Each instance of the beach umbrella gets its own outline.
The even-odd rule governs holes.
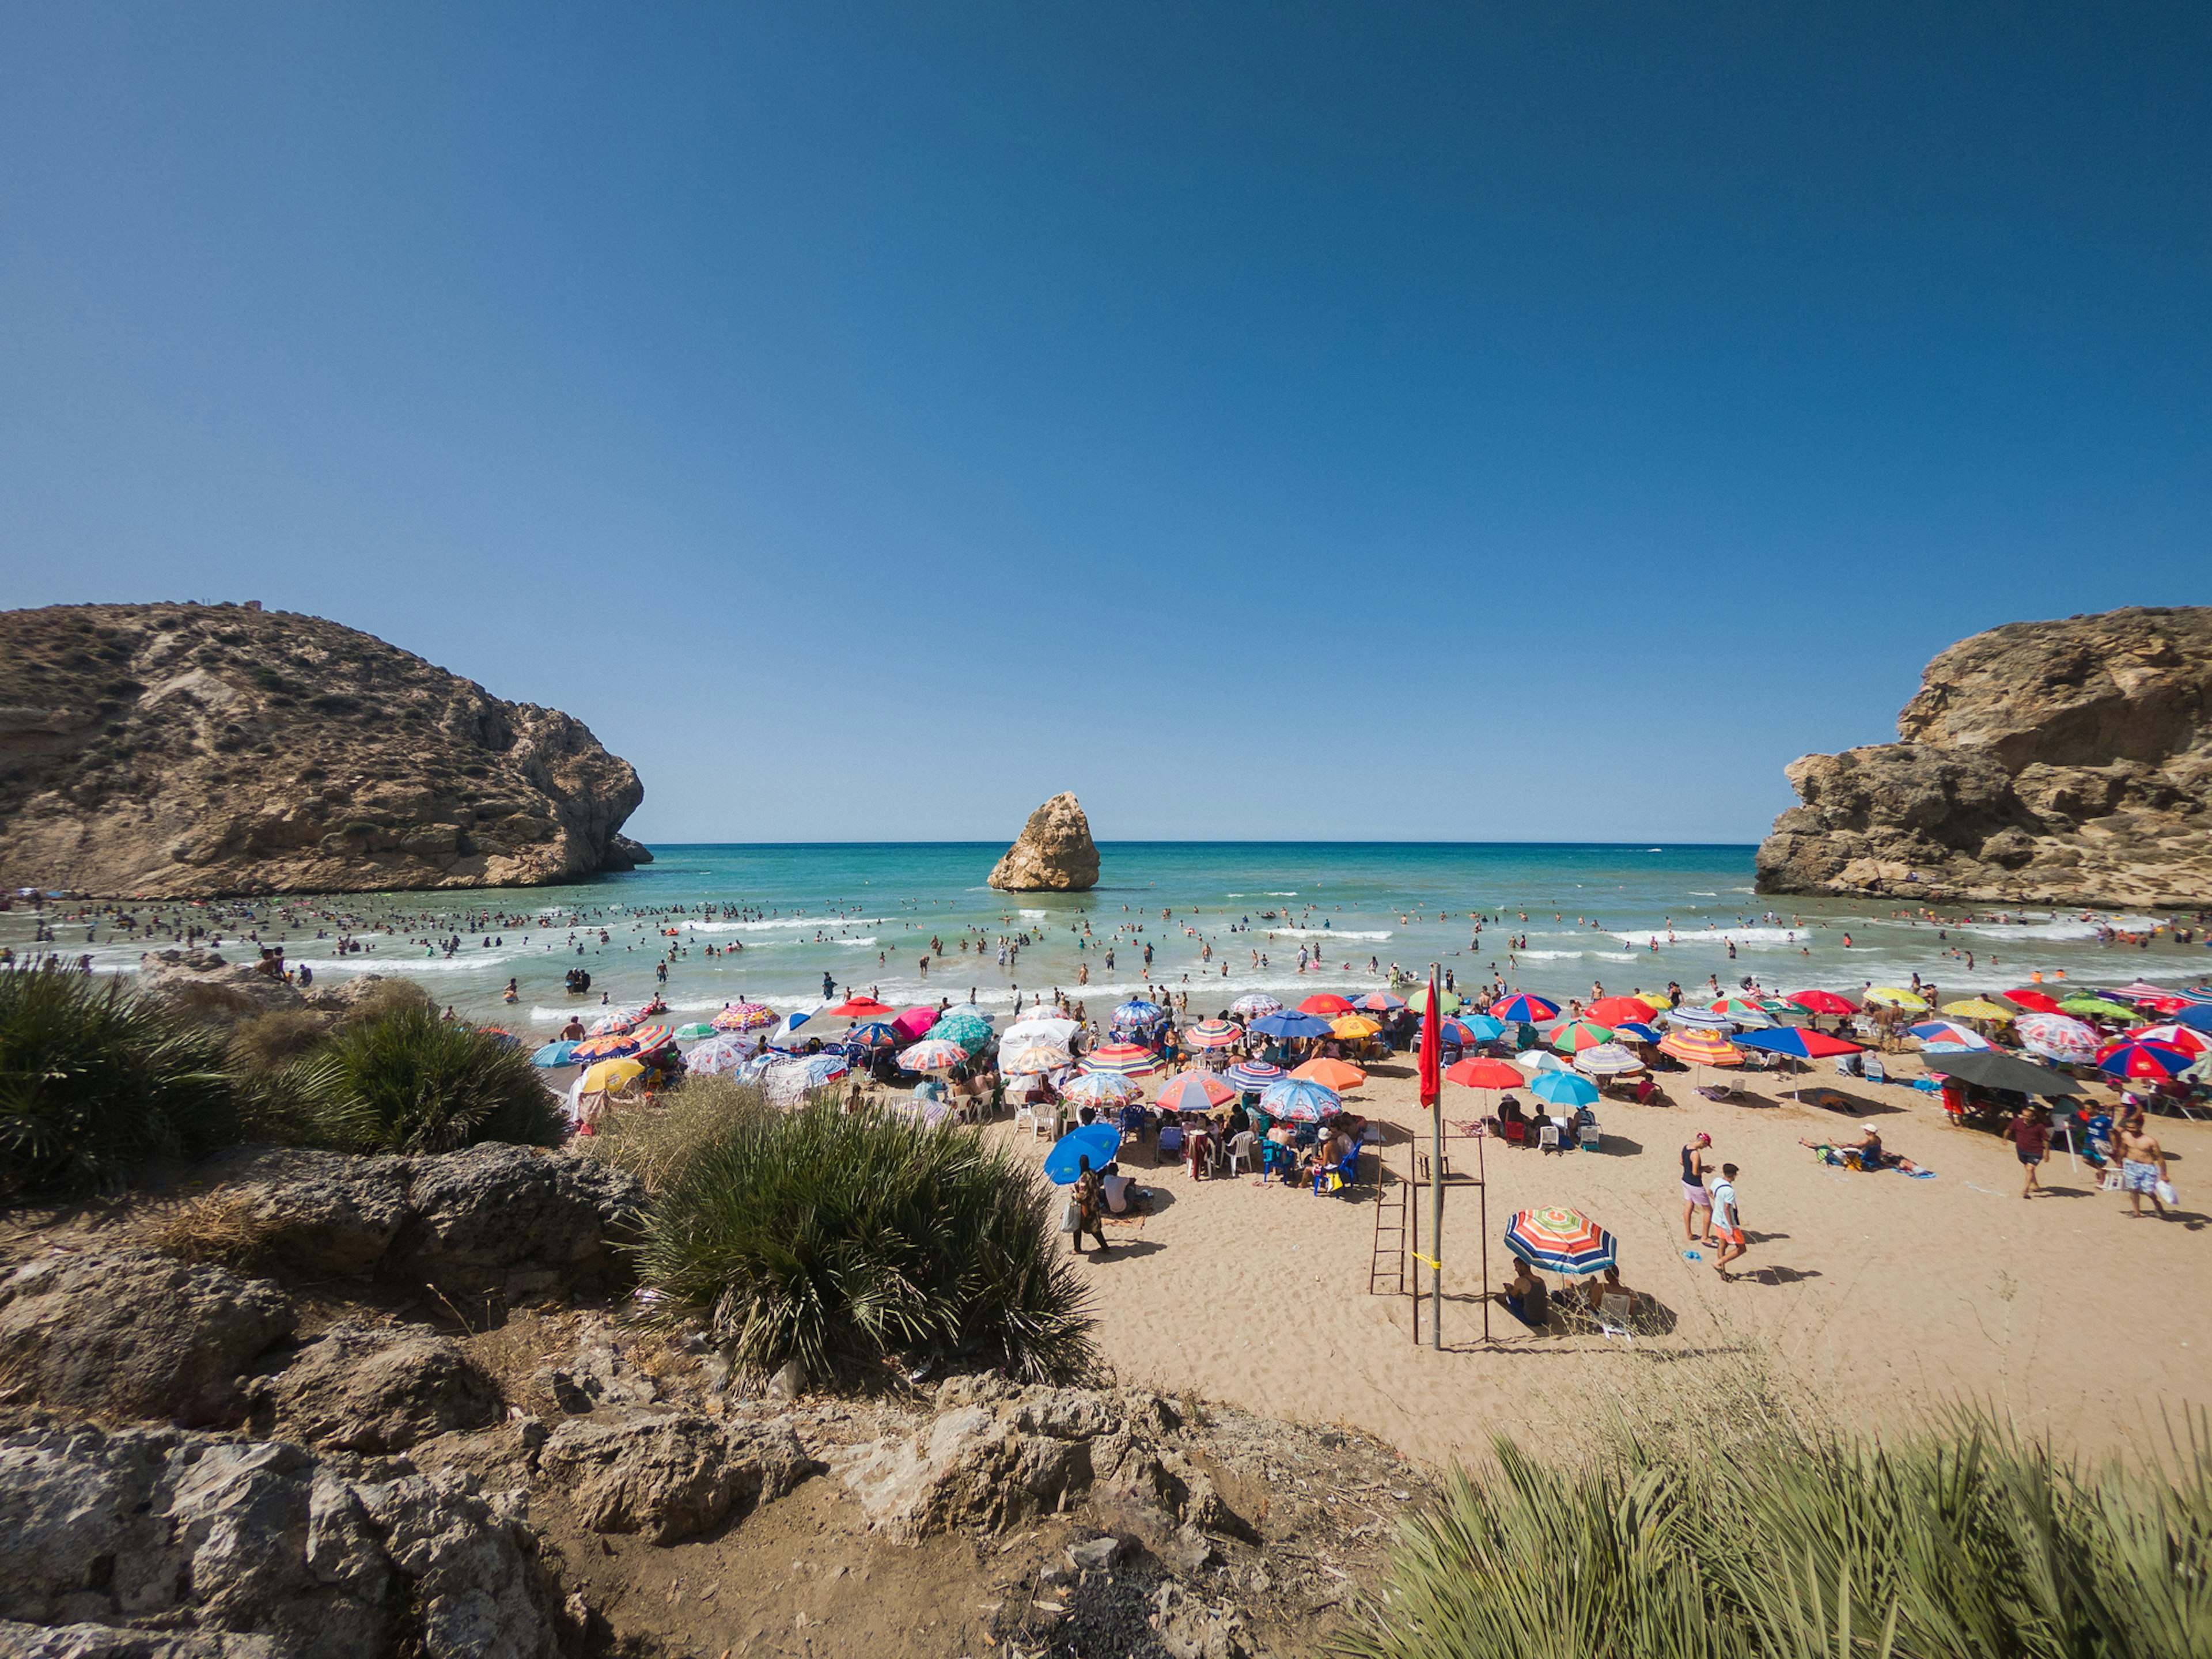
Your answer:
[[[1336,1092],[1321,1085],[1293,1077],[1273,1085],[1261,1094],[1259,1109],[1275,1119],[1299,1121],[1318,1121],[1321,1117],[1340,1111],[1341,1102]]]
[[[1354,1006],[1349,1000],[1335,994],[1317,994],[1304,1000],[1298,1006],[1302,1012],[1310,1014],[1329,1016],[1352,1013]]]
[[[1241,1018],[1249,1018],[1280,1011],[1284,1006],[1279,1000],[1266,994],[1254,993],[1238,998],[1231,1006],[1231,1012]]]
[[[1592,1003],[1584,1010],[1585,1018],[1598,1024],[1611,1027],[1625,1021],[1649,1021],[1654,1018],[1658,1011],[1650,1001],[1639,995],[1620,995],[1604,998]]]
[[[1929,1072],[1958,1079],[1983,1087],[2045,1097],[2060,1097],[2081,1094],[2084,1090],[2069,1077],[2003,1051],[1994,1049],[1928,1054],[1923,1061]]]
[[[1237,1097],[1237,1091],[1212,1073],[1202,1071],[1185,1072],[1171,1079],[1160,1088],[1156,1102],[1162,1109],[1179,1113],[1204,1113],[1213,1108],[1228,1104]]]
[[[2016,1019],[2014,1026],[2026,1049],[2067,1063],[2093,1063],[2100,1041],[2093,1028],[2065,1015],[2053,1012],[2023,1015]]]
[[[2170,1022],[2149,1027],[2131,1034],[2131,1040],[2149,1042],[2155,1042],[2180,1048],[2193,1054],[2203,1054],[2211,1046],[2203,1032],[2181,1024]]]
[[[1116,1007],[1111,1017],[1110,1024],[1115,1030],[1140,1029],[1159,1024],[1167,1018],[1165,1012],[1158,1005],[1144,999],[1133,999]]]
[[[904,1042],[910,1043],[917,1042],[928,1033],[939,1019],[939,1011],[929,1006],[918,1006],[903,1011],[890,1022]]]
[[[1551,1032],[1548,1040],[1551,1047],[1560,1052],[1571,1054],[1613,1042],[1613,1033],[1609,1028],[1584,1020],[1564,1021]]]
[[[1568,1062],[1549,1049],[1534,1048],[1516,1054],[1511,1063],[1533,1074],[1553,1071],[1567,1069]]]
[[[1545,1024],[1557,1018],[1560,1012],[1559,1005],[1541,997],[1525,993],[1516,993],[1490,1006],[1486,1012],[1491,1018],[1502,1021],[1533,1024]]]
[[[586,1036],[592,1037],[626,1034],[638,1024],[638,1016],[632,1012],[617,1011],[602,1016],[586,1028]]]
[[[1650,993],[1637,992],[1633,994],[1651,1005],[1656,1013],[1663,1012],[1673,1005],[1673,1000],[1662,992],[1654,991]]]
[[[1547,1072],[1534,1078],[1528,1085],[1532,1094],[1548,1103],[1577,1108],[1595,1103],[1600,1097],[1600,1091],[1594,1083],[1573,1072],[1564,1069]]]
[[[570,1055],[571,1063],[587,1064],[626,1056],[640,1052],[640,1045],[634,1034],[623,1032],[587,1038],[574,1045]]]
[[[1224,1074],[1225,1080],[1242,1091],[1260,1092],[1288,1075],[1282,1068],[1265,1061],[1247,1060],[1231,1066]]]
[[[2136,1020],[2142,1018],[2133,1007],[2115,1002],[2101,996],[2081,995],[2067,999],[2059,1005],[2063,1012],[2080,1018],[2089,1018],[2112,1020]]]
[[[1568,1276],[1585,1276],[1617,1264],[1617,1246],[1612,1235],[1576,1210],[1563,1206],[1522,1210],[1513,1215],[1504,1231],[1504,1242],[1510,1251],[1534,1267]]]
[[[1475,1026],[1467,1021],[1456,1018],[1446,1018],[1440,1024],[1438,1033],[1441,1042],[1449,1044],[1455,1044],[1462,1048],[1473,1047],[1484,1041],[1492,1040],[1480,1036]],[[1494,1025],[1496,1022],[1484,1022]]]
[[[1056,1017],[1030,1017],[1011,1026],[1000,1036],[1002,1048],[1015,1050],[1037,1043],[1065,1047],[1082,1028],[1077,1021]]]
[[[1101,1170],[1115,1157],[1121,1143],[1121,1133],[1117,1126],[1105,1121],[1078,1127],[1060,1138],[1046,1155],[1043,1168],[1047,1179],[1055,1185],[1068,1186],[1079,1178],[1083,1160],[1087,1159],[1093,1172]]]
[[[582,1073],[580,1093],[613,1092],[643,1075],[647,1068],[633,1059],[621,1058],[600,1061],[592,1066]]]
[[[703,1040],[716,1035],[714,1027],[706,1023],[691,1023],[676,1028],[675,1035],[681,1040]]]
[[[649,1056],[671,1045],[675,1040],[674,1028],[666,1024],[640,1025],[628,1036],[636,1045],[635,1052],[641,1055]]]
[[[2158,1014],[2169,1016],[2191,1005],[2193,1000],[2178,993],[2167,992],[2156,996],[2141,997],[2133,999],[2138,1009]]]
[[[1574,1057],[1575,1068],[1591,1076],[1613,1076],[1642,1070],[1645,1062],[1618,1043],[1607,1042],[1579,1051]]]
[[[1615,1039],[1625,1037],[1640,1042],[1655,1043],[1659,1041],[1662,1034],[1650,1024],[1640,1022],[1625,1022],[1614,1028]]]
[[[1017,1051],[1009,1058],[1002,1060],[1002,1070],[1011,1075],[1041,1075],[1067,1067],[1075,1063],[1067,1048],[1038,1042]]]
[[[958,1042],[932,1037],[908,1048],[898,1054],[897,1062],[902,1070],[915,1073],[948,1072],[965,1063],[969,1054]]]
[[[2161,1080],[2174,1079],[2191,1067],[2197,1057],[2194,1053],[2167,1045],[2135,1041],[2121,1043],[2097,1061],[2097,1068],[2109,1076],[2124,1079]]]
[[[1924,998],[1911,990],[1897,987],[1874,987],[1866,991],[1863,997],[1867,1002],[1884,1005],[1917,1012],[1927,1012],[1929,1005]]]
[[[716,1029],[726,1031],[741,1031],[768,1028],[778,1023],[774,1010],[758,1003],[741,1002],[724,1008],[710,1022]]]
[[[1354,1005],[1357,1008],[1371,1012],[1390,1012],[1405,1008],[1407,1005],[1404,1000],[1384,992],[1376,991],[1356,1000]]]
[[[1233,1023],[1219,1019],[1208,1019],[1187,1028],[1182,1033],[1182,1041],[1192,1048],[1201,1050],[1211,1050],[1230,1047],[1241,1041],[1243,1036],[1243,1029]]]
[[[1146,1076],[1161,1069],[1162,1063],[1158,1056],[1139,1045],[1123,1042],[1109,1042],[1091,1050],[1085,1058],[1084,1064],[1087,1071],[1109,1072],[1133,1077]]]
[[[2164,1001],[2175,996],[2172,988],[2153,984],[2140,979],[2130,984],[2113,990],[2107,994],[2139,1003],[2148,1001]]]
[[[533,1064],[542,1067],[557,1067],[571,1064],[576,1044],[571,1042],[556,1041],[544,1045],[532,1055]]]
[[[2009,1022],[2018,1011],[2005,1007],[1984,999],[1974,998],[1942,1006],[1942,1012],[1953,1018],[2000,1022]]]
[[[1268,1036],[1288,1038],[1300,1038],[1328,1035],[1331,1030],[1330,1022],[1320,1017],[1297,1011],[1285,1010],[1261,1017],[1251,1022],[1250,1029]]]
[[[1752,1048],[1804,1060],[1859,1052],[1861,1045],[1807,1027],[1792,1027],[1765,1030],[1742,1034],[1729,1039],[1734,1048]]]
[[[1732,1028],[1735,1023],[1728,1015],[1709,1010],[1678,1007],[1667,1011],[1662,1017],[1664,1023],[1677,1029],[1686,1030],[1724,1031]]]
[[[1737,1024],[1768,1025],[1773,1024],[1774,1009],[1765,1000],[1747,995],[1734,995],[1721,999],[1711,1005],[1713,1012],[1723,1013]]]
[[[1463,1041],[1478,1043],[1500,1041],[1505,1036],[1507,1028],[1504,1023],[1484,1014],[1468,1014],[1457,1020],[1448,1022],[1442,1034],[1449,1036],[1451,1027],[1456,1025],[1469,1035]]]
[[[1492,1058],[1477,1057],[1460,1060],[1444,1070],[1443,1075],[1448,1080],[1462,1086],[1476,1089],[1500,1091],[1522,1087],[1526,1082],[1518,1069],[1508,1062]]]
[[[1988,1048],[1993,1046],[1985,1037],[1970,1028],[1947,1019],[1924,1022],[1908,1028],[1906,1034],[1919,1038],[1926,1048],[1954,1052],[1972,1048]]]
[[[2212,1031],[2212,1004],[2194,1003],[2173,1012],[2172,1017],[2175,1022],[2197,1030]]]
[[[1790,995],[1786,1000],[1808,1013],[1822,1016],[1844,1017],[1857,1012],[1856,1006],[1839,994],[1825,989],[1810,988]]]
[[[1741,1065],[1741,1056],[1726,1038],[1714,1031],[1687,1030],[1668,1034],[1657,1044],[1661,1050],[1686,1063],[1725,1068]]]
[[[1063,1100],[1098,1109],[1118,1108],[1141,1098],[1141,1089],[1134,1080],[1115,1073],[1085,1073],[1071,1080],[1061,1091]]]
[[[867,994],[850,995],[837,1005],[817,1011],[823,1017],[862,1019],[887,1018],[896,1012],[891,1007]]]
[[[503,1028],[485,1026],[477,1028],[478,1035],[501,1047],[520,1048],[522,1041],[515,1034]]]
[[[733,1033],[703,1042],[684,1054],[686,1070],[699,1075],[714,1075],[737,1070],[750,1057],[750,1047]]]
[[[2002,993],[2003,996],[2020,1009],[2036,1013],[2057,1014],[2060,1007],[2058,1001],[2042,990],[2032,988],[2022,988]]]
[[[1352,1014],[1338,1018],[1331,1023],[1330,1030],[1334,1036],[1343,1040],[1359,1041],[1374,1036],[1382,1029],[1377,1022],[1364,1015]]]
[[[847,1045],[869,1048],[897,1047],[902,1042],[902,1036],[891,1023],[875,1021],[855,1025],[850,1029],[843,1040]]]
[[[939,1023],[957,1019],[981,1024],[987,1030],[993,1028],[993,1018],[972,1001],[968,1003],[955,1005],[940,1011],[938,1017]]]
[[[1429,1012],[1429,988],[1425,985],[1413,988],[1407,1000],[1407,1006],[1425,1016]],[[1437,1011],[1444,1014],[1457,1012],[1463,1004],[1456,992],[1440,991],[1437,999]]]
[[[1320,1058],[1307,1061],[1291,1072],[1291,1077],[1321,1084],[1324,1087],[1343,1093],[1366,1083],[1368,1074],[1358,1066],[1337,1060]]]

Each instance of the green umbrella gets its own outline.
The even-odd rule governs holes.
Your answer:
[[[716,1034],[714,1026],[702,1023],[693,1023],[678,1028],[675,1034],[678,1037],[689,1040],[711,1037]]]
[[[2081,995],[2068,999],[2059,1005],[2063,1011],[2070,1014],[2113,1019],[2138,1020],[2143,1018],[2136,1010],[2096,996]]]

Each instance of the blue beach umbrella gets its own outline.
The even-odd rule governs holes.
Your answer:
[[[887,1023],[877,1021],[856,1024],[850,1029],[842,1041],[848,1047],[871,1048],[902,1046],[903,1040],[902,1036]]]
[[[2193,1003],[2178,1011],[2171,1017],[2173,1021],[2201,1030],[2212,1031],[2212,1003]]]
[[[1738,1048],[1752,1048],[1805,1060],[1858,1052],[1861,1045],[1807,1028],[1788,1027],[1749,1031],[1729,1039]]]
[[[1341,1099],[1337,1092],[1306,1079],[1291,1078],[1267,1087],[1260,1098],[1260,1109],[1273,1118],[1295,1121],[1317,1122],[1322,1116],[1341,1110]]]
[[[1632,1021],[1624,1023],[1613,1028],[1616,1037],[1626,1036],[1644,1043],[1656,1043],[1662,1034],[1648,1023]]]
[[[1264,1061],[1245,1060],[1232,1066],[1224,1073],[1224,1079],[1232,1086],[1247,1092],[1260,1092],[1284,1079],[1288,1074],[1280,1067]]]
[[[542,1067],[556,1067],[570,1064],[576,1043],[570,1041],[556,1041],[544,1045],[532,1055],[533,1064]]]
[[[1110,1123],[1097,1122],[1078,1127],[1062,1137],[1047,1154],[1042,1166],[1048,1180],[1055,1185],[1070,1185],[1079,1177],[1081,1159],[1087,1157],[1094,1171],[1100,1170],[1116,1155],[1122,1139],[1119,1127]]]
[[[1551,1104],[1577,1107],[1595,1104],[1601,1097],[1596,1085],[1585,1078],[1568,1071],[1546,1071],[1534,1078],[1529,1086],[1530,1093]]]
[[[1287,1038],[1300,1038],[1328,1035],[1333,1029],[1328,1019],[1295,1010],[1285,1010],[1252,1021],[1250,1029],[1269,1036]]]

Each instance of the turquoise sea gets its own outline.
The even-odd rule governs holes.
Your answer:
[[[134,907],[140,922],[186,917],[251,959],[256,935],[321,975],[401,971],[418,977],[461,1014],[533,1031],[551,1030],[574,1007],[641,1002],[656,989],[655,963],[674,949],[664,994],[677,1015],[702,1017],[741,997],[796,1009],[820,999],[824,975],[896,1004],[975,994],[988,1006],[1060,988],[1099,1010],[1150,985],[1190,993],[1190,1007],[1211,1012],[1254,988],[1293,1001],[1317,989],[1380,987],[1394,964],[1424,977],[1433,962],[1468,983],[1492,978],[1559,997],[1666,986],[1737,988],[1748,977],[1773,990],[1905,982],[1916,970],[1945,992],[2004,988],[2063,969],[2072,982],[2190,981],[2212,969],[2212,953],[2161,937],[2148,950],[2099,938],[2105,925],[2147,930],[2150,919],[2047,912],[1905,918],[1894,902],[1755,896],[1752,846],[1340,843],[1105,843],[1100,885],[1090,893],[1005,895],[985,885],[1003,844],[659,845],[653,866],[568,887]],[[98,916],[57,925],[50,950],[111,972],[135,967],[146,940]],[[34,921],[21,907],[0,916],[0,939],[25,952]],[[564,971],[581,966],[593,975],[588,997],[564,993]],[[1027,940],[1003,967],[1000,940]],[[519,1004],[501,1004],[509,977],[519,982]],[[341,955],[344,936],[372,948]]]

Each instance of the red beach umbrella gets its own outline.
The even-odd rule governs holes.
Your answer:
[[[1847,1016],[1856,1012],[1853,1004],[1841,995],[1827,990],[1814,988],[1796,993],[1786,999],[1788,1002],[1814,1015],[1838,1017]]]
[[[1516,1066],[1502,1060],[1478,1056],[1458,1061],[1444,1071],[1443,1077],[1449,1081],[1468,1088],[1501,1091],[1525,1086],[1528,1079]]]
[[[1307,999],[1298,1005],[1301,1012],[1321,1016],[1334,1016],[1354,1012],[1354,1005],[1346,998],[1334,994],[1318,994]]]
[[[1584,1011],[1585,1018],[1597,1025],[1610,1028],[1626,1022],[1650,1022],[1658,1011],[1650,1003],[1638,996],[1622,995],[1606,998],[1592,1003]]]
[[[2029,987],[2002,993],[2002,996],[2015,1006],[2028,1012],[2049,1014],[2060,1012],[2059,1002],[2039,990]]]

